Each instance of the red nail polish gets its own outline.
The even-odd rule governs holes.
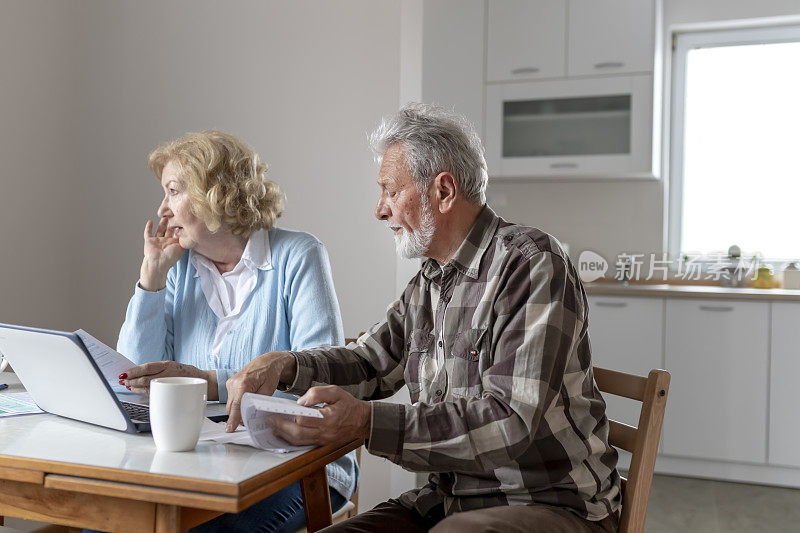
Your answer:
[[[120,385],[124,385],[125,384],[123,380],[121,379],[120,378],[119,383]]]
[[[128,378],[127,373],[123,373],[119,375],[119,378],[120,380]]]
[[[131,387],[130,386],[126,386],[127,389],[130,390],[131,390]]]

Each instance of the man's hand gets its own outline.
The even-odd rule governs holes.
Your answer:
[[[319,444],[324,445],[339,442],[348,439],[369,437],[371,426],[371,407],[370,402],[359,400],[337,386],[330,385],[313,387],[304,395],[298,399],[298,404],[308,406],[323,403],[324,405],[319,411],[324,418],[296,417],[296,421],[282,417],[271,417],[270,422],[276,435],[295,445]]]
[[[296,360],[289,352],[270,352],[255,359],[230,378],[226,383],[228,394],[228,401],[226,407],[229,417],[226,428],[226,432],[233,432],[242,423],[241,412],[241,400],[244,393],[248,392],[267,395],[272,395],[280,382],[287,383],[293,383],[296,372]]]
[[[207,399],[213,401],[218,399],[218,390],[215,370],[203,371],[191,365],[178,363],[174,361],[158,361],[137,366],[128,370],[119,376],[119,383],[135,393],[144,394],[149,394],[150,384],[151,379],[166,377],[193,377],[206,379],[208,383],[207,394]]]

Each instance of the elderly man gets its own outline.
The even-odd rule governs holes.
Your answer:
[[[506,222],[485,205],[486,166],[479,137],[465,119],[431,106],[411,104],[383,122],[370,138],[377,155],[383,155],[378,178],[380,194],[375,213],[393,231],[399,255],[428,258],[400,298],[388,308],[385,319],[349,346],[264,354],[228,380],[230,431],[240,423],[239,403],[244,391],[271,394],[277,386],[301,396],[300,404],[325,403],[321,418],[275,419],[275,432],[290,442],[323,444],[355,437],[367,438],[367,450],[412,471],[431,472],[428,484],[331,528],[346,531],[461,531],[469,529],[499,531],[616,531],[620,499],[620,477],[616,470],[617,454],[608,443],[609,428],[603,399],[594,383],[587,326],[587,301],[575,269],[555,238],[539,230]],[[405,384],[410,389],[411,406],[377,401],[394,393]]]

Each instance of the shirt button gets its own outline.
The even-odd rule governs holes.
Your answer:
[[[507,241],[511,241],[513,238],[513,236],[511,235],[507,235],[503,238]]]
[[[438,345],[440,348],[443,347],[443,343],[440,339],[438,342]]]
[[[442,390],[440,389],[438,390],[436,390],[436,396],[441,396],[442,394]]]

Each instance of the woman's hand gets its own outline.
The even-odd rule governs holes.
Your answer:
[[[167,230],[168,218],[162,217],[153,236],[153,221],[148,219],[144,232],[144,257],[140,271],[140,286],[145,290],[154,292],[163,289],[166,285],[167,274],[170,268],[175,265],[183,254],[184,250],[179,243],[179,239],[174,236],[174,229]]]
[[[217,384],[216,371],[212,370],[207,371],[201,370],[191,365],[183,364],[172,361],[157,361],[133,367],[119,376],[119,383],[135,393],[144,394],[149,394],[150,380],[157,378],[170,377],[193,377],[206,379],[208,383],[207,396],[208,401],[215,401],[219,399]]]

